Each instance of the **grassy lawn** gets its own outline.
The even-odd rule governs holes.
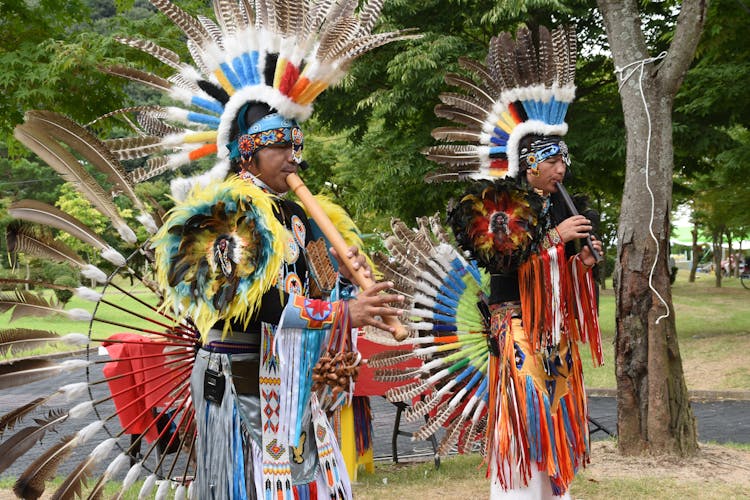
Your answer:
[[[744,353],[750,349],[750,291],[743,288],[736,278],[723,278],[721,288],[716,288],[713,275],[698,274],[695,283],[688,283],[688,271],[680,270],[672,290],[678,341],[688,388],[692,390],[747,390],[750,385],[750,368],[745,361]],[[603,337],[602,342],[605,358],[605,365],[597,369],[584,359],[586,385],[590,388],[612,389],[616,387],[614,369],[615,298],[610,279],[606,289],[600,292],[600,321]],[[582,357],[588,351],[581,349]]]

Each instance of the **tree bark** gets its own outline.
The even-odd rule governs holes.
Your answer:
[[[722,262],[723,252],[723,229],[719,229],[712,232],[712,244],[714,268],[715,280],[715,288],[721,288],[723,272]]]
[[[698,229],[695,222],[691,231],[692,241],[691,253],[692,251],[691,260],[691,265],[689,279],[690,284],[695,282],[696,273],[698,266],[700,257],[702,256],[702,252],[701,248],[698,244]]]
[[[616,316],[615,353],[618,406],[618,444],[621,452],[628,454],[655,453],[693,454],[697,449],[695,421],[690,405],[676,334],[669,278],[668,250],[673,168],[672,117],[673,99],[693,56],[704,22],[706,4],[697,0],[685,0],[679,15],[673,41],[664,61],[645,64],[641,75],[640,67],[622,84],[620,92],[627,135],[626,175],[618,232],[618,248],[615,275]],[[650,58],[641,27],[641,21],[636,1],[597,0],[603,16],[615,65],[626,77],[630,70],[625,66]]]

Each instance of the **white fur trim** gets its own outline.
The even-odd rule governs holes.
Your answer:
[[[277,110],[283,117],[294,119],[301,123],[310,117],[312,110],[312,105],[303,106],[296,103],[276,89],[267,85],[256,85],[242,88],[232,96],[225,106],[224,112],[221,117],[216,144],[218,149],[217,154],[218,158],[226,158],[230,154],[227,146],[232,125],[241,107],[249,101],[265,102]]]
[[[80,308],[75,308],[71,309],[62,311],[70,319],[80,321],[90,321],[93,317],[91,313],[84,309]]]
[[[567,123],[552,125],[546,123],[538,120],[528,120],[515,127],[510,135],[506,148],[506,152],[508,160],[508,176],[516,178],[519,173],[518,149],[520,140],[526,135],[533,134],[547,136],[563,136],[567,133],[568,127]]]

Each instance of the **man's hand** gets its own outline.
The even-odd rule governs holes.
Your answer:
[[[586,238],[592,229],[591,221],[582,215],[576,215],[566,219],[559,224],[556,229],[564,243],[566,243],[572,240]]]
[[[382,321],[382,316],[397,316],[401,314],[402,310],[388,305],[395,303],[402,303],[405,296],[392,294],[380,294],[395,285],[391,282],[380,282],[368,289],[360,292],[357,297],[349,301],[349,311],[351,322],[353,327],[359,327],[367,325],[375,327],[391,333],[395,333],[395,328],[389,327],[386,323]]]
[[[581,250],[578,255],[578,256],[586,267],[591,267],[596,264],[596,260],[591,252],[590,248],[586,244]],[[603,255],[602,252],[602,246],[601,242],[592,235],[591,237],[592,245],[595,248],[599,255]]]
[[[359,253],[359,249],[355,246],[349,247],[345,258],[349,259],[352,265],[355,270],[362,269],[365,277],[372,278],[371,270],[364,255]],[[356,283],[351,272],[343,260],[337,253],[335,249],[332,246],[329,251],[339,263],[339,272],[342,277],[352,282]]]

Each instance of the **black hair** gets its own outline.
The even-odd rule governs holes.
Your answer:
[[[251,101],[241,108],[239,112],[244,112],[244,121],[248,126],[256,122],[266,116],[277,111],[265,102]],[[237,116],[231,123],[229,138],[230,142],[235,140],[240,133]],[[231,170],[235,173],[239,173],[240,169],[239,162],[236,160],[231,160]]]

